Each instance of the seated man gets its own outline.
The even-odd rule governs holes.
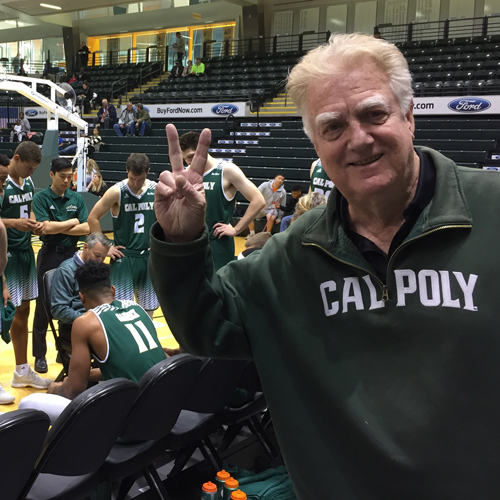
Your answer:
[[[149,113],[144,107],[142,103],[138,103],[136,106],[137,110],[135,117],[135,121],[131,121],[127,129],[127,135],[130,136],[136,135],[136,129],[139,128],[139,135],[144,136],[147,129],[151,129],[151,124],[152,124]]]
[[[280,227],[280,233],[288,228],[290,224],[295,211],[296,206],[299,199],[302,195],[302,187],[298,184],[294,184],[291,189],[292,198],[286,206],[282,205],[279,207],[283,214]]]
[[[169,79],[173,79],[182,77],[182,75],[184,68],[181,63],[180,61],[176,61],[170,72]]]
[[[103,262],[112,243],[103,233],[91,233],[87,237],[82,250],[75,253],[73,257],[62,262],[54,273],[51,292],[51,312],[53,317],[59,321],[59,333],[64,343],[64,352],[71,352],[71,331],[72,325],[75,319],[82,315],[85,311],[79,295],[79,289],[75,277],[75,271],[82,265],[90,260]]]
[[[21,400],[19,408],[35,408],[46,412],[54,422],[70,401],[86,389],[89,381],[108,380],[114,378],[123,377],[137,382],[147,370],[167,357],[159,342],[153,322],[145,311],[136,302],[114,300],[114,288],[110,282],[110,266],[103,263],[91,260],[77,268],[75,275],[82,304],[87,312],[75,320],[72,329],[72,343],[73,347],[68,377],[62,382],[53,382],[48,389],[48,394],[33,394]],[[91,369],[91,356],[93,356],[99,368]]]
[[[102,99],[102,105],[97,112],[97,116],[93,118],[94,127],[99,124],[101,126],[105,129],[110,129],[108,128],[113,127],[117,120],[117,116],[116,109],[112,104],[108,104],[107,99]]]
[[[273,181],[272,179],[261,184],[258,188],[264,197],[266,204],[265,208],[258,214],[257,218],[267,217],[266,230],[271,233],[275,221],[279,222],[282,215],[280,208],[281,205],[285,205],[286,201],[286,191],[283,186],[285,179],[284,175],[278,174]],[[254,222],[249,223],[249,234],[247,238],[255,234]]]
[[[199,77],[204,75],[205,71],[205,67],[204,63],[201,62],[201,58],[197,57],[193,66],[191,72],[189,76]]]
[[[126,106],[121,113],[120,118],[119,116],[118,123],[113,124],[113,128],[116,134],[120,137],[125,136],[127,133],[128,126],[135,120],[135,113],[132,102],[128,101]]]

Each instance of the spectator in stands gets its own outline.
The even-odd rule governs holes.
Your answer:
[[[311,192],[301,197],[298,201],[296,205],[294,213],[291,220],[292,224],[294,222],[305,213],[313,208],[323,205],[327,203],[327,198],[324,194],[316,192]]]
[[[138,133],[140,136],[144,136],[146,131],[151,129],[152,124],[149,113],[144,107],[142,103],[138,103],[136,106],[137,110],[134,121],[130,122],[130,123],[127,129],[127,136],[132,136],[136,135],[138,129],[139,129]]]
[[[94,160],[90,158],[87,160],[86,169],[86,185],[88,185],[92,180],[95,173],[99,173],[100,169],[98,165],[95,160]]]
[[[113,130],[114,128],[116,134],[120,137],[127,135],[127,131],[130,124],[135,121],[135,113],[132,102],[129,101],[126,106],[122,111],[117,123],[113,125]]]
[[[20,134],[17,134],[23,137],[18,139],[21,141],[27,138],[25,137],[30,138],[31,134],[31,126],[29,121],[25,116],[24,112],[20,112],[19,115],[19,119],[21,122],[22,129]]]
[[[177,31],[175,35],[177,39],[176,43],[173,44],[172,48],[174,48],[177,53],[177,61],[182,65],[183,58],[185,53],[185,39],[181,34],[181,33]]]
[[[88,185],[86,189],[89,192],[99,197],[102,197],[108,188],[107,184],[103,180],[101,172],[95,172],[92,179]]]
[[[98,152],[99,152],[100,148],[100,145],[103,144],[102,139],[99,133],[100,132],[99,127],[100,126],[94,126],[92,136],[86,138],[86,145],[88,149],[89,153]]]
[[[235,259],[234,237],[247,228],[248,224],[252,221],[265,205],[265,201],[259,191],[254,185],[235,164],[214,158],[208,153],[205,163],[203,177],[204,193],[207,201],[206,222],[209,229],[211,246],[215,268],[218,269]],[[197,149],[200,134],[196,132],[187,132],[180,137],[180,146],[182,155],[186,163],[190,165]],[[244,215],[233,227],[231,223],[233,217],[236,197],[238,191],[250,202]]]
[[[91,111],[90,104],[93,99],[93,95],[94,93],[88,81],[84,81],[82,93],[78,95],[79,102],[83,107],[83,112],[88,114]]]
[[[83,67],[81,68],[80,68],[78,76],[78,81],[85,82],[90,82],[91,80],[91,75],[85,70],[87,69]]]
[[[16,56],[12,58],[12,67],[13,73],[18,74],[20,69],[20,53],[18,52]]]
[[[79,289],[79,293],[83,306],[87,312],[74,320],[71,335],[73,348],[70,363],[69,376],[61,382],[50,384],[48,391],[49,395],[57,395],[61,398],[48,397],[44,394],[33,394],[20,401],[20,408],[34,408],[42,410],[49,414],[53,423],[69,402],[86,389],[89,381],[104,380],[121,377],[138,382],[143,375],[153,366],[167,357],[157,336],[154,324],[145,311],[137,304],[115,299],[115,290],[110,281],[110,266],[100,262],[90,260],[77,268],[75,274]],[[99,368],[91,369],[91,358],[94,358]],[[139,333],[134,325],[140,324]],[[142,349],[141,345],[147,345],[147,349]]]
[[[291,192],[292,194],[292,199],[288,202],[286,206],[282,205],[281,204],[280,209],[283,213],[280,227],[280,232],[286,230],[290,224],[291,221],[294,214],[295,208],[299,199],[302,195],[302,188],[299,183],[292,186]]]
[[[196,77],[204,76],[205,70],[205,66],[203,62],[201,62],[201,58],[197,57],[195,63],[192,67],[191,72],[189,76]]]
[[[43,222],[43,233],[41,237],[43,244],[38,254],[37,261],[38,294],[33,327],[33,354],[36,359],[34,369],[40,373],[46,373],[48,369],[46,359],[46,333],[48,321],[43,301],[44,292],[43,287],[43,276],[46,271],[58,267],[60,263],[74,255],[79,237],[89,233],[89,227],[87,221],[88,211],[84,200],[81,194],[73,192],[69,189],[73,178],[73,170],[71,162],[65,158],[54,158],[51,163],[50,177],[52,181],[51,185],[45,189],[37,192],[33,197],[33,209],[37,222]]]
[[[112,242],[102,233],[92,233],[88,235],[81,251],[77,251],[74,255],[60,264],[53,275],[51,291],[51,314],[58,322],[58,328],[59,334],[67,347],[71,347],[71,328],[74,321],[85,312],[84,308],[79,295],[79,290],[75,275],[75,271],[82,265],[90,260],[95,261],[104,262]]]
[[[176,61],[170,73],[169,78],[169,79],[173,79],[182,77],[182,75],[184,68],[179,61]]]
[[[83,41],[81,42],[81,46],[79,49],[77,54],[78,54],[80,61],[81,67],[86,67],[88,64],[88,60],[90,52],[90,51],[85,42]]]
[[[107,99],[102,99],[102,105],[99,109],[97,113],[97,117],[93,118],[94,127],[98,124],[105,129],[108,129],[116,123],[117,119],[117,115],[116,110],[113,104],[109,104]]]
[[[281,204],[286,205],[286,191],[283,186],[285,179],[284,175],[278,174],[275,178],[260,184],[258,189],[263,195],[266,204],[263,210],[258,214],[256,218],[266,217],[267,221],[266,226],[267,232],[271,233],[274,225],[275,221],[280,221],[282,214],[280,207]],[[249,234],[247,238],[255,234],[254,222],[252,221],[249,225]]]
[[[18,142],[21,142],[23,138],[21,121],[22,120],[18,119],[13,127],[13,128],[10,135],[11,141],[11,143],[14,139],[14,137],[16,138]]]
[[[77,81],[76,74],[74,73],[72,73],[72,75],[68,82],[70,84],[71,84]]]
[[[192,60],[188,60],[187,64],[184,68],[182,73],[182,77],[186,77],[190,76],[192,69]]]
[[[238,256],[238,261],[246,257],[255,251],[260,249],[264,247],[264,246],[271,237],[271,234],[267,232],[262,232],[253,235],[245,241],[245,249]]]

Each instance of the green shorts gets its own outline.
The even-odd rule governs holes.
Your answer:
[[[214,262],[214,266],[216,271],[227,264],[235,259],[235,246],[233,237],[224,236],[221,238],[210,237],[210,244],[212,252],[212,257]]]
[[[115,286],[116,292],[115,298],[118,300],[134,300],[135,295],[138,304],[148,311],[157,309],[159,305],[156,295],[149,277],[148,268],[149,255],[139,257],[125,256],[121,259],[115,261],[111,261],[111,283]]]
[[[31,248],[24,250],[12,250],[8,252],[8,262],[5,271],[6,282],[13,302],[16,307],[19,307],[23,301],[28,301],[37,298],[38,294],[38,285],[35,260],[33,249]]]

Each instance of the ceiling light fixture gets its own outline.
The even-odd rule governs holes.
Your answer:
[[[59,10],[63,9],[59,6],[52,5],[50,4],[40,3],[40,6],[47,8],[58,10]]]

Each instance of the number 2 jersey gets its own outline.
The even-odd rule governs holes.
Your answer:
[[[30,177],[24,179],[23,185],[19,186],[8,176],[6,181],[6,185],[4,191],[4,196],[1,213],[3,219],[12,219],[29,218],[32,210],[32,201],[35,189],[32,181]],[[8,244],[8,250],[26,250],[31,248],[31,232],[26,232],[20,231],[14,228],[7,228]]]
[[[109,304],[103,304],[91,310],[100,321],[107,343],[107,355],[102,361],[93,354],[105,380],[113,378],[122,377],[138,382],[142,375],[153,366],[166,358],[165,354],[157,337],[154,325],[146,311],[135,302],[124,300],[115,300]]]
[[[134,256],[147,255],[149,247],[149,231],[156,219],[154,208],[154,194],[156,183],[146,179],[146,189],[139,195],[133,194],[127,183],[127,179],[118,183],[119,192],[120,208],[119,212],[117,216],[112,215],[113,219],[114,244],[124,246],[126,250],[122,250],[125,255]]]

